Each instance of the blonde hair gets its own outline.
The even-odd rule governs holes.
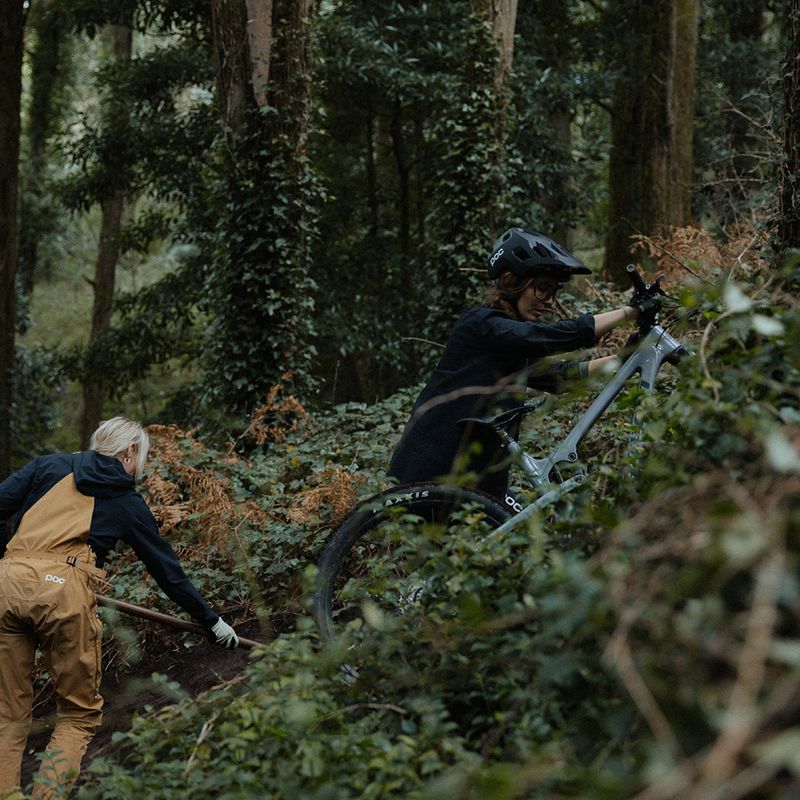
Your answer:
[[[141,479],[148,453],[150,441],[149,436],[140,423],[123,417],[115,417],[101,423],[92,435],[89,444],[90,449],[102,454],[115,457],[122,453],[131,445],[135,446],[135,457],[136,465],[135,476],[137,480]]]

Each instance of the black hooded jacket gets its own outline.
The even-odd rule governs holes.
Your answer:
[[[38,503],[57,502],[55,493],[48,495],[70,473],[74,474],[75,487],[79,493],[94,499],[88,542],[96,556],[97,566],[102,567],[109,553],[120,539],[131,546],[166,595],[180,606],[199,623],[210,629],[219,618],[185,574],[170,544],[160,536],[157,523],[141,495],[135,491],[133,478],[127,474],[118,459],[90,451],[71,454],[53,454],[38,457],[0,483],[0,525],[15,515],[12,538],[26,512]],[[0,556],[5,552],[7,541],[0,535]],[[70,509],[63,508],[65,519]]]
[[[488,416],[521,404],[527,387],[549,392],[559,392],[569,380],[585,374],[576,362],[551,363],[546,357],[593,346],[595,342],[594,317],[590,314],[550,324],[515,320],[499,310],[484,305],[465,310],[454,326],[440,361],[416,401],[402,437],[391,459],[388,474],[405,484],[442,478],[452,473],[456,456],[471,442],[477,442],[482,452],[471,459],[467,469],[483,475],[477,487],[501,498],[507,487],[508,468],[488,469],[496,460],[499,441],[488,440],[481,430],[459,429],[456,424],[462,418]]]

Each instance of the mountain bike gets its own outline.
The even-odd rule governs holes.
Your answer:
[[[586,481],[589,475],[578,455],[580,443],[634,376],[639,375],[639,388],[653,392],[657,375],[664,363],[676,364],[691,352],[658,323],[657,314],[640,321],[637,346],[622,363],[566,435],[542,458],[533,458],[510,433],[525,416],[538,410],[541,403],[528,403],[487,418],[468,418],[457,423],[490,428],[499,439],[508,458],[519,466],[535,498],[523,505],[508,495],[504,504],[490,495],[458,485],[430,482],[392,487],[364,501],[329,535],[321,551],[313,600],[313,615],[323,638],[332,636],[336,624],[360,617],[368,606],[391,607],[399,614],[424,588],[415,582],[414,573],[448,526],[478,525],[481,533],[498,536],[509,533]],[[666,296],[658,281],[650,285],[632,266],[628,267],[635,291],[648,296]],[[409,537],[409,528],[418,529],[420,525],[431,531],[420,546],[418,537]]]

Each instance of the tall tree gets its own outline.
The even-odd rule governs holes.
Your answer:
[[[57,224],[51,202],[45,196],[45,176],[47,172],[47,144],[59,120],[62,104],[57,101],[69,79],[69,61],[70,41],[63,7],[51,0],[40,0],[32,4],[27,26],[32,45],[29,49],[30,77],[29,99],[24,130],[27,147],[25,164],[22,178],[23,192],[20,204],[20,233],[19,272],[23,295],[29,298],[36,278],[41,238]]]
[[[445,0],[435,3],[409,3],[398,0],[349,0],[332,6],[321,18],[320,94],[327,135],[313,137],[317,162],[328,179],[336,201],[322,208],[321,235],[317,258],[326,268],[316,273],[328,313],[319,317],[320,370],[336,391],[335,399],[373,400],[419,379],[438,354],[428,340],[441,340],[452,323],[453,314],[481,282],[479,266],[498,229],[508,224],[509,167],[507,158],[509,77],[516,43],[516,3],[481,0]],[[389,318],[379,310],[392,307]]]
[[[787,54],[783,70],[784,116],[784,145],[785,159],[781,166],[780,185],[780,205],[779,238],[782,248],[800,248],[800,0],[792,0],[789,17]]]
[[[629,246],[631,234],[653,232],[662,227],[686,225],[691,219],[692,143],[694,84],[699,0],[626,0],[619,4],[619,29],[625,28],[625,36],[619,36],[619,72],[612,109],[612,148],[609,169],[609,216],[606,242],[605,265],[611,276],[622,282],[626,281],[625,266],[630,259]]]
[[[492,81],[496,104],[492,121],[497,144],[494,152],[501,160],[495,173],[499,184],[505,171],[505,158],[508,116],[509,88],[509,79],[512,69],[518,6],[518,0],[471,0],[479,19],[484,18],[488,21],[496,48],[496,55]],[[501,220],[495,217],[498,210],[490,206],[487,210],[489,214],[487,221],[489,230],[495,230],[499,227],[504,227]],[[498,197],[502,197],[501,188],[498,184]]]
[[[21,78],[25,14],[23,0],[7,0],[0,5],[0,480],[9,473],[11,467],[12,377],[14,358],[16,319],[16,280],[18,264],[18,230],[17,215],[19,164]]]
[[[101,203],[101,226],[93,284],[94,295],[89,345],[101,338],[110,327],[116,278],[116,270],[120,254],[120,239],[125,201],[125,191],[112,183]],[[80,440],[83,447],[88,446],[90,436],[101,420],[105,391],[103,381],[95,370],[83,377],[82,402],[80,429]],[[131,60],[132,46],[132,29],[125,25],[110,25],[106,32],[109,45],[111,69],[125,68]],[[127,116],[125,105],[116,102],[116,98],[108,98],[109,127],[119,135],[124,135]]]
[[[472,0],[473,13],[470,25],[465,27],[471,40],[467,52],[463,53],[454,84],[454,104],[450,112],[437,122],[437,134],[450,148],[440,155],[439,179],[440,189],[434,196],[437,205],[435,234],[440,242],[437,255],[439,284],[443,289],[444,307],[431,316],[432,327],[425,333],[431,338],[438,339],[452,322],[452,309],[461,306],[475,287],[475,280],[455,280],[458,268],[473,268],[482,262],[490,242],[507,226],[506,214],[508,197],[506,174],[506,156],[509,77],[512,62],[517,3],[493,0]]]
[[[216,232],[218,248],[210,283],[214,317],[208,363],[209,393],[225,407],[238,414],[251,410],[286,371],[293,371],[298,378],[309,378],[313,352],[309,344],[313,327],[314,283],[309,274],[309,247],[314,234],[314,182],[306,154],[311,80],[311,38],[315,0],[214,0],[211,5],[217,70],[217,106],[226,128],[225,163],[217,188],[220,213]]]

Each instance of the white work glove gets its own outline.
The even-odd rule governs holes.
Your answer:
[[[228,624],[220,617],[216,623],[212,626],[211,631],[214,637],[215,643],[221,646],[231,649],[236,648],[239,643],[239,638],[232,627]]]

